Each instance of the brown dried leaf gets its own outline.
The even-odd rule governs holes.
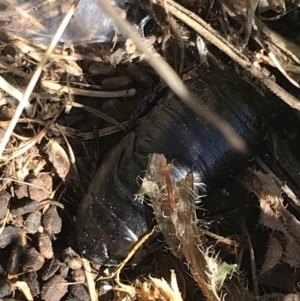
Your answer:
[[[259,198],[261,213],[259,223],[272,229],[283,233],[286,238],[286,247],[284,261],[295,267],[300,267],[300,222],[287,210],[283,204],[283,199],[281,195],[281,189],[275,182],[272,175],[263,173],[259,171],[248,170],[243,179],[242,182],[247,189],[255,194]]]
[[[264,263],[261,269],[260,274],[262,274],[268,271],[278,264],[279,263],[283,253],[283,250],[280,243],[277,238],[272,236],[269,241],[267,253],[266,254]]]
[[[24,184],[20,184],[15,187],[15,194],[18,199],[21,199],[25,197],[29,197],[28,186],[29,185]]]
[[[71,164],[70,163],[68,156],[63,148],[55,141],[51,140],[52,141],[49,141],[45,147],[45,150],[48,155],[49,160],[53,165],[58,175],[64,180],[65,180],[65,178],[69,172]]]

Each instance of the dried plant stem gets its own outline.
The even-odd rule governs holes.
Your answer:
[[[208,253],[204,246],[206,239],[205,234],[197,226],[196,208],[194,200],[195,196],[193,187],[194,183],[194,179],[192,174],[188,174],[186,178],[178,182],[174,182],[171,176],[172,164],[167,165],[167,161],[163,155],[154,154],[149,157],[149,162],[145,176],[139,193],[148,195],[152,204],[158,224],[167,242],[172,244],[169,246],[173,254],[183,254],[189,266],[194,279],[198,284],[208,301],[220,301],[221,299],[217,291],[220,287],[219,276],[217,272],[217,262],[215,258],[209,257]],[[156,203],[160,203],[164,202],[166,204],[163,208]],[[177,239],[177,247],[175,239],[168,239],[168,235]],[[179,247],[180,252],[176,252]]]
[[[83,268],[84,266],[84,271],[87,283],[90,299],[92,301],[97,301],[98,299],[97,293],[96,291],[95,284],[94,280],[92,276],[92,272],[90,264],[88,260],[84,258],[82,258]]]
[[[105,98],[122,97],[130,97],[135,95],[136,94],[136,90],[132,88],[132,89],[117,91],[104,91],[86,90],[77,88],[69,87],[65,85],[63,85],[47,80],[42,80],[42,87],[57,91],[61,93],[70,93],[76,95],[86,96],[91,97]]]

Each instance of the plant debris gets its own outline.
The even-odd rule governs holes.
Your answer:
[[[167,300],[190,301],[205,298],[209,300],[298,300],[297,287],[300,275],[300,246],[299,123],[300,26],[298,1],[287,0],[249,1],[145,1],[130,1],[127,7],[117,8],[122,20],[126,17],[138,30],[143,40],[145,53],[133,37],[125,38],[118,30],[103,43],[85,43],[93,34],[92,28],[76,42],[54,44],[47,50],[44,39],[41,43],[33,38],[33,32],[28,36],[24,29],[33,28],[50,41],[55,33],[44,21],[55,17],[62,20],[69,9],[58,1],[46,1],[32,0],[17,5],[6,0],[1,4],[0,59],[0,166],[1,170],[0,197],[0,299],[57,301],[62,300]],[[122,137],[138,123],[145,113],[138,111],[156,90],[162,77],[169,80],[171,73],[166,76],[149,68],[155,60],[148,49],[157,51],[167,62],[183,77],[189,69],[203,61],[206,55],[214,57],[218,63],[231,66],[250,83],[256,85],[265,96],[271,114],[271,129],[255,166],[244,173],[240,179],[233,179],[215,195],[197,196],[192,173],[180,182],[172,180],[172,162],[166,162],[162,155],[152,155],[139,194],[148,194],[160,229],[168,247],[134,268],[121,266],[115,271],[88,262],[78,254],[74,224],[77,207],[99,165],[111,149],[116,146]],[[79,29],[85,24],[76,24],[70,10],[71,25],[61,36],[76,35],[80,30],[70,31],[70,27]],[[24,36],[13,35],[11,26],[23,30]],[[181,83],[171,80],[176,90]]]

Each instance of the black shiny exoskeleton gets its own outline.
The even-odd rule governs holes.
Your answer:
[[[165,155],[168,160],[175,160],[176,169],[173,175],[178,179],[184,176],[193,168],[197,173],[201,181],[206,184],[208,188],[223,185],[230,177],[240,173],[249,164],[248,160],[256,154],[261,146],[262,140],[266,133],[267,124],[263,98],[256,90],[234,73],[227,70],[221,70],[217,67],[211,68],[198,67],[186,76],[185,82],[189,89],[196,93],[208,109],[216,112],[232,126],[236,133],[245,140],[249,148],[247,158],[234,150],[219,131],[205,121],[202,117],[198,116],[171,92],[157,105],[139,125],[135,132],[130,133],[113,149],[97,172],[90,186],[88,193],[81,202],[77,216],[77,233],[80,250],[89,260],[106,265],[116,265],[127,255],[129,250],[142,234],[148,231],[153,223],[153,215],[149,207],[134,199],[139,189],[138,178],[143,176],[147,166],[149,153],[160,153]]]

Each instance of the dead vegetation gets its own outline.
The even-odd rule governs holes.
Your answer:
[[[300,39],[299,2],[290,0],[250,1],[185,1],[175,2],[171,0],[143,2],[122,10],[122,18],[115,19],[120,29],[114,33],[115,27],[109,27],[113,33],[105,43],[87,43],[98,35],[91,29],[89,35],[72,39],[63,45],[59,41],[68,29],[78,30],[78,24],[66,27],[80,1],[76,1],[67,8],[56,1],[31,0],[18,5],[17,1],[0,1],[0,14],[3,24],[0,34],[0,139],[1,169],[0,218],[0,299],[15,300],[194,300],[204,298],[208,300],[299,300],[298,290],[300,259],[299,215],[300,198],[299,127],[299,109]],[[185,69],[203,60],[203,42],[221,60],[234,66],[237,71],[250,82],[257,84],[268,98],[273,120],[269,136],[256,163],[256,169],[249,169],[239,182],[235,180],[228,189],[238,190],[238,186],[253,195],[245,206],[240,204],[246,199],[240,193],[237,197],[240,203],[226,207],[224,203],[233,198],[222,191],[214,216],[198,216],[193,201],[195,194],[191,174],[182,183],[173,183],[170,174],[171,166],[161,157],[153,156],[149,166],[155,166],[156,174],[146,174],[146,178],[161,194],[150,196],[160,229],[164,234],[171,252],[161,251],[154,261],[132,270],[124,268],[124,263],[116,272],[90,263],[78,255],[74,225],[77,206],[98,166],[108,152],[124,135],[130,124],[130,117],[160,82],[150,65],[184,101],[193,107],[193,97],[180,81],[178,74],[184,74]],[[213,113],[205,116],[217,126],[236,148],[243,149],[246,145]],[[59,15],[61,23],[56,32],[50,32],[43,21]],[[29,35],[21,37],[7,29],[26,27],[27,23],[33,25]],[[113,17],[117,12],[103,0],[99,0],[99,6]],[[142,37],[135,35],[124,19],[125,14],[139,30]],[[49,31],[47,42],[37,40],[32,33]],[[37,8],[36,15],[29,15],[31,5]],[[196,112],[202,113],[201,107],[195,107]],[[121,32],[130,35],[126,40]],[[167,61],[176,72],[169,68]]]

